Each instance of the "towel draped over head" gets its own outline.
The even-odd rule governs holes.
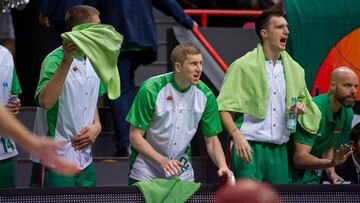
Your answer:
[[[98,24],[86,23],[74,27],[72,31],[63,33],[61,36],[64,40],[69,40],[76,44],[79,48],[81,50],[74,55],[77,59],[78,57],[82,58],[85,56],[89,59],[95,71],[99,77],[105,84],[107,93],[109,98],[113,100],[119,97],[121,88],[120,85],[120,79],[117,64],[118,57],[120,52],[120,48],[123,41],[123,36],[119,33],[110,25],[102,24]]]

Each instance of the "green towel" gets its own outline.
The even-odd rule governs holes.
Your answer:
[[[117,67],[117,62],[120,51],[120,47],[123,40],[123,36],[117,32],[115,30],[112,26],[103,24],[96,24],[86,23],[74,27],[72,31],[63,33],[61,36],[64,40],[71,40],[78,46],[81,51],[80,53],[76,53],[75,57],[83,58],[82,56],[84,55],[88,57],[95,71],[101,80],[105,83],[107,94],[110,99],[117,99],[120,95],[120,79]]]
[[[229,68],[222,85],[220,93],[218,97],[219,111],[226,111],[244,113],[260,118],[264,118],[267,110],[269,96],[265,60],[265,58],[261,44],[258,44],[256,48],[242,57],[236,60]],[[299,64],[290,57],[286,51],[282,51],[280,55],[284,68],[286,87],[286,104],[288,107],[291,103],[291,97],[296,96],[299,102],[303,102],[307,109],[306,114],[300,115],[298,117],[298,121],[305,130],[311,133],[316,133],[319,127],[321,116],[321,114],[317,106],[312,101],[312,99],[306,87],[304,71]]]
[[[138,182],[133,185],[137,186],[143,195],[146,202],[149,203],[182,203],[186,201],[199,189],[201,184],[188,181],[182,181],[178,177],[170,179],[157,179],[145,181]]]

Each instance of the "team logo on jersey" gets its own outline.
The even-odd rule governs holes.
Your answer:
[[[8,88],[8,83],[7,82],[3,82],[2,84],[3,88]]]
[[[173,100],[173,97],[170,95],[165,98],[169,101]]]
[[[78,68],[75,66],[73,66],[72,69],[74,72],[78,71]]]
[[[334,133],[340,133],[341,132],[341,128],[337,127],[334,129]]]

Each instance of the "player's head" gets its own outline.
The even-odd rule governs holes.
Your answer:
[[[78,5],[71,8],[66,12],[65,19],[65,23],[67,27],[68,30],[70,30],[74,27],[81,24],[88,23],[100,23],[99,12],[96,8],[90,6],[84,5]]]

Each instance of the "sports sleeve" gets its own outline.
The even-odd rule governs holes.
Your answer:
[[[39,96],[41,92],[51,78],[52,77],[59,66],[63,57],[63,52],[60,48],[56,50],[48,55],[44,60],[41,66],[41,68],[39,80],[36,90],[35,95],[35,102],[38,106],[39,104]]]
[[[100,97],[104,95],[106,91],[105,85],[103,81],[101,80],[100,79],[99,92],[99,93],[98,97]]]
[[[18,95],[22,93],[22,90],[19,82],[18,77],[16,73],[15,69],[13,69],[13,73],[12,82],[11,91],[10,89],[11,94],[16,95]]]
[[[205,110],[202,117],[200,121],[200,125],[202,132],[203,133],[205,137],[211,137],[223,131],[222,127],[218,109],[218,105],[215,97],[213,93],[212,92],[208,92]]]
[[[174,0],[153,0],[152,2],[154,6],[155,7],[161,11],[166,15],[171,16],[179,23],[185,27],[187,29],[191,29],[193,26],[193,21],[190,16],[186,14],[178,3]]]
[[[135,127],[141,129],[145,131],[148,128],[149,124],[153,117],[153,113],[154,111],[156,98],[157,94],[156,95],[152,93],[147,89],[145,85],[143,85],[140,89],[134,100],[129,112],[125,120]]]
[[[302,144],[304,144],[311,147],[313,146],[315,141],[316,135],[308,132],[301,127],[301,125],[298,125],[296,132],[292,135],[292,140],[295,142]]]

